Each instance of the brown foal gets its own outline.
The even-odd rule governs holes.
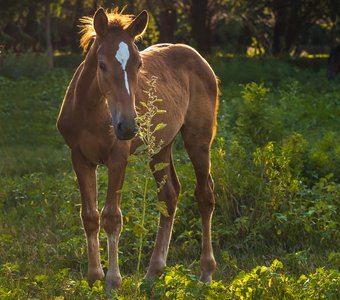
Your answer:
[[[101,216],[101,222],[108,238],[108,270],[106,276],[106,291],[118,288],[121,284],[118,255],[118,244],[122,226],[122,216],[120,208],[121,190],[128,158],[142,142],[136,136],[136,106],[147,97],[143,91],[148,89],[147,81],[153,77],[157,77],[157,97],[164,100],[156,104],[166,112],[155,117],[154,123],[166,123],[166,127],[156,132],[156,139],[162,141],[162,149],[154,156],[150,165],[152,170],[157,163],[168,163],[167,167],[153,174],[158,185],[166,177],[166,181],[159,192],[159,198],[166,201],[168,216],[161,214],[155,245],[146,277],[149,278],[160,274],[166,262],[180,186],[172,160],[172,144],[177,134],[181,132],[185,146],[194,168],[197,180],[195,193],[202,222],[202,249],[200,261],[201,281],[210,281],[216,264],[213,253],[211,237],[211,221],[214,207],[213,183],[210,173],[210,148],[215,132],[218,103],[218,85],[216,77],[207,62],[191,47],[178,44],[162,44],[151,46],[140,53],[134,43],[135,39],[142,35],[148,25],[148,15],[145,10],[136,17],[121,14],[116,10],[108,14],[100,7],[92,18],[83,18],[82,46],[89,49],[85,59],[77,69],[69,85],[58,117],[57,126],[71,150],[72,163],[78,180],[81,196],[81,216],[87,239],[88,255],[88,279],[90,283],[104,278],[100,257],[98,234],[100,225],[100,216],[97,206],[96,167],[102,163],[108,167],[108,186],[106,200]]]

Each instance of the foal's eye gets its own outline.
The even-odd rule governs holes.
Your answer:
[[[107,70],[106,67],[105,63],[101,62],[99,62],[99,67],[102,71],[106,71]]]

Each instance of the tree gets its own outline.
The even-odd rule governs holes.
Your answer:
[[[319,24],[330,18],[334,26],[339,23],[340,6],[338,1],[334,0],[302,0],[298,1],[294,0],[260,0],[256,1],[248,0],[232,0],[228,3],[235,17],[240,17],[245,25],[250,31],[255,39],[259,48],[263,48],[266,54],[271,54],[275,56],[285,55],[293,52],[298,55],[302,39],[309,34],[312,26]]]
[[[210,31],[208,25],[208,19],[207,15],[208,11],[208,0],[193,0],[190,5],[191,23],[191,30],[192,36],[195,41],[197,45],[198,50],[202,52],[210,52],[211,48],[211,38]]]
[[[177,22],[177,20],[176,1],[161,0],[160,3],[160,10],[158,22],[156,22],[159,29],[159,37],[158,42],[162,43],[165,42],[170,43],[174,43],[175,41],[175,33]]]
[[[76,0],[75,2],[73,22],[73,28],[77,28],[79,24],[79,20],[83,15],[83,4],[84,6],[83,0]],[[71,46],[73,51],[79,51],[79,35],[77,31],[78,30],[74,30],[72,35],[73,35],[72,39],[71,40],[72,45]]]
[[[53,68],[53,51],[51,33],[51,21],[50,4],[50,0],[45,0],[45,26],[46,42],[46,51],[48,59],[48,66],[50,69]]]

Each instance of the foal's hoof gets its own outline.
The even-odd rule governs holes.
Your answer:
[[[200,282],[201,281],[205,283],[213,281],[212,280],[212,275],[206,274],[201,274],[200,278]]]
[[[163,273],[163,269],[159,269],[161,270],[153,271],[148,271],[144,277],[145,280],[153,280],[158,277],[162,275]]]
[[[163,274],[164,269],[166,266],[165,262],[163,261],[152,261],[154,262],[150,263],[149,267],[145,276],[144,279],[152,279],[158,277]]]
[[[200,280],[203,282],[210,282],[212,279],[212,275],[215,270],[216,270],[217,264],[212,254],[211,256],[209,256],[201,257],[201,271]]]
[[[104,275],[105,276],[102,268],[100,268],[98,269],[89,271],[88,274],[88,281],[90,286],[91,286],[96,282],[94,281],[100,280],[100,281],[104,279]]]
[[[122,278],[120,274],[113,274],[108,272],[106,276],[106,283],[105,287],[107,295],[108,294],[110,294],[111,290],[117,291],[121,286],[122,280]]]

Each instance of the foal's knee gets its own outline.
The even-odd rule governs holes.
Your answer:
[[[106,207],[106,208],[103,209],[102,216],[102,225],[104,229],[107,234],[114,234],[118,235],[121,233],[122,227],[122,214],[120,209],[113,210]]]
[[[82,209],[81,212],[81,216],[83,224],[84,229],[87,234],[97,233],[99,230],[99,212],[96,210],[90,210]]]
[[[197,185],[195,191],[195,196],[197,200],[199,209],[201,214],[206,212],[210,213],[214,211],[215,205],[215,201],[213,191],[213,184],[212,180],[208,180],[205,185]]]
[[[179,189],[177,190],[174,186],[170,185],[165,185],[159,195],[159,199],[166,202],[167,209],[169,216],[173,216],[174,215],[176,211],[179,193]]]

